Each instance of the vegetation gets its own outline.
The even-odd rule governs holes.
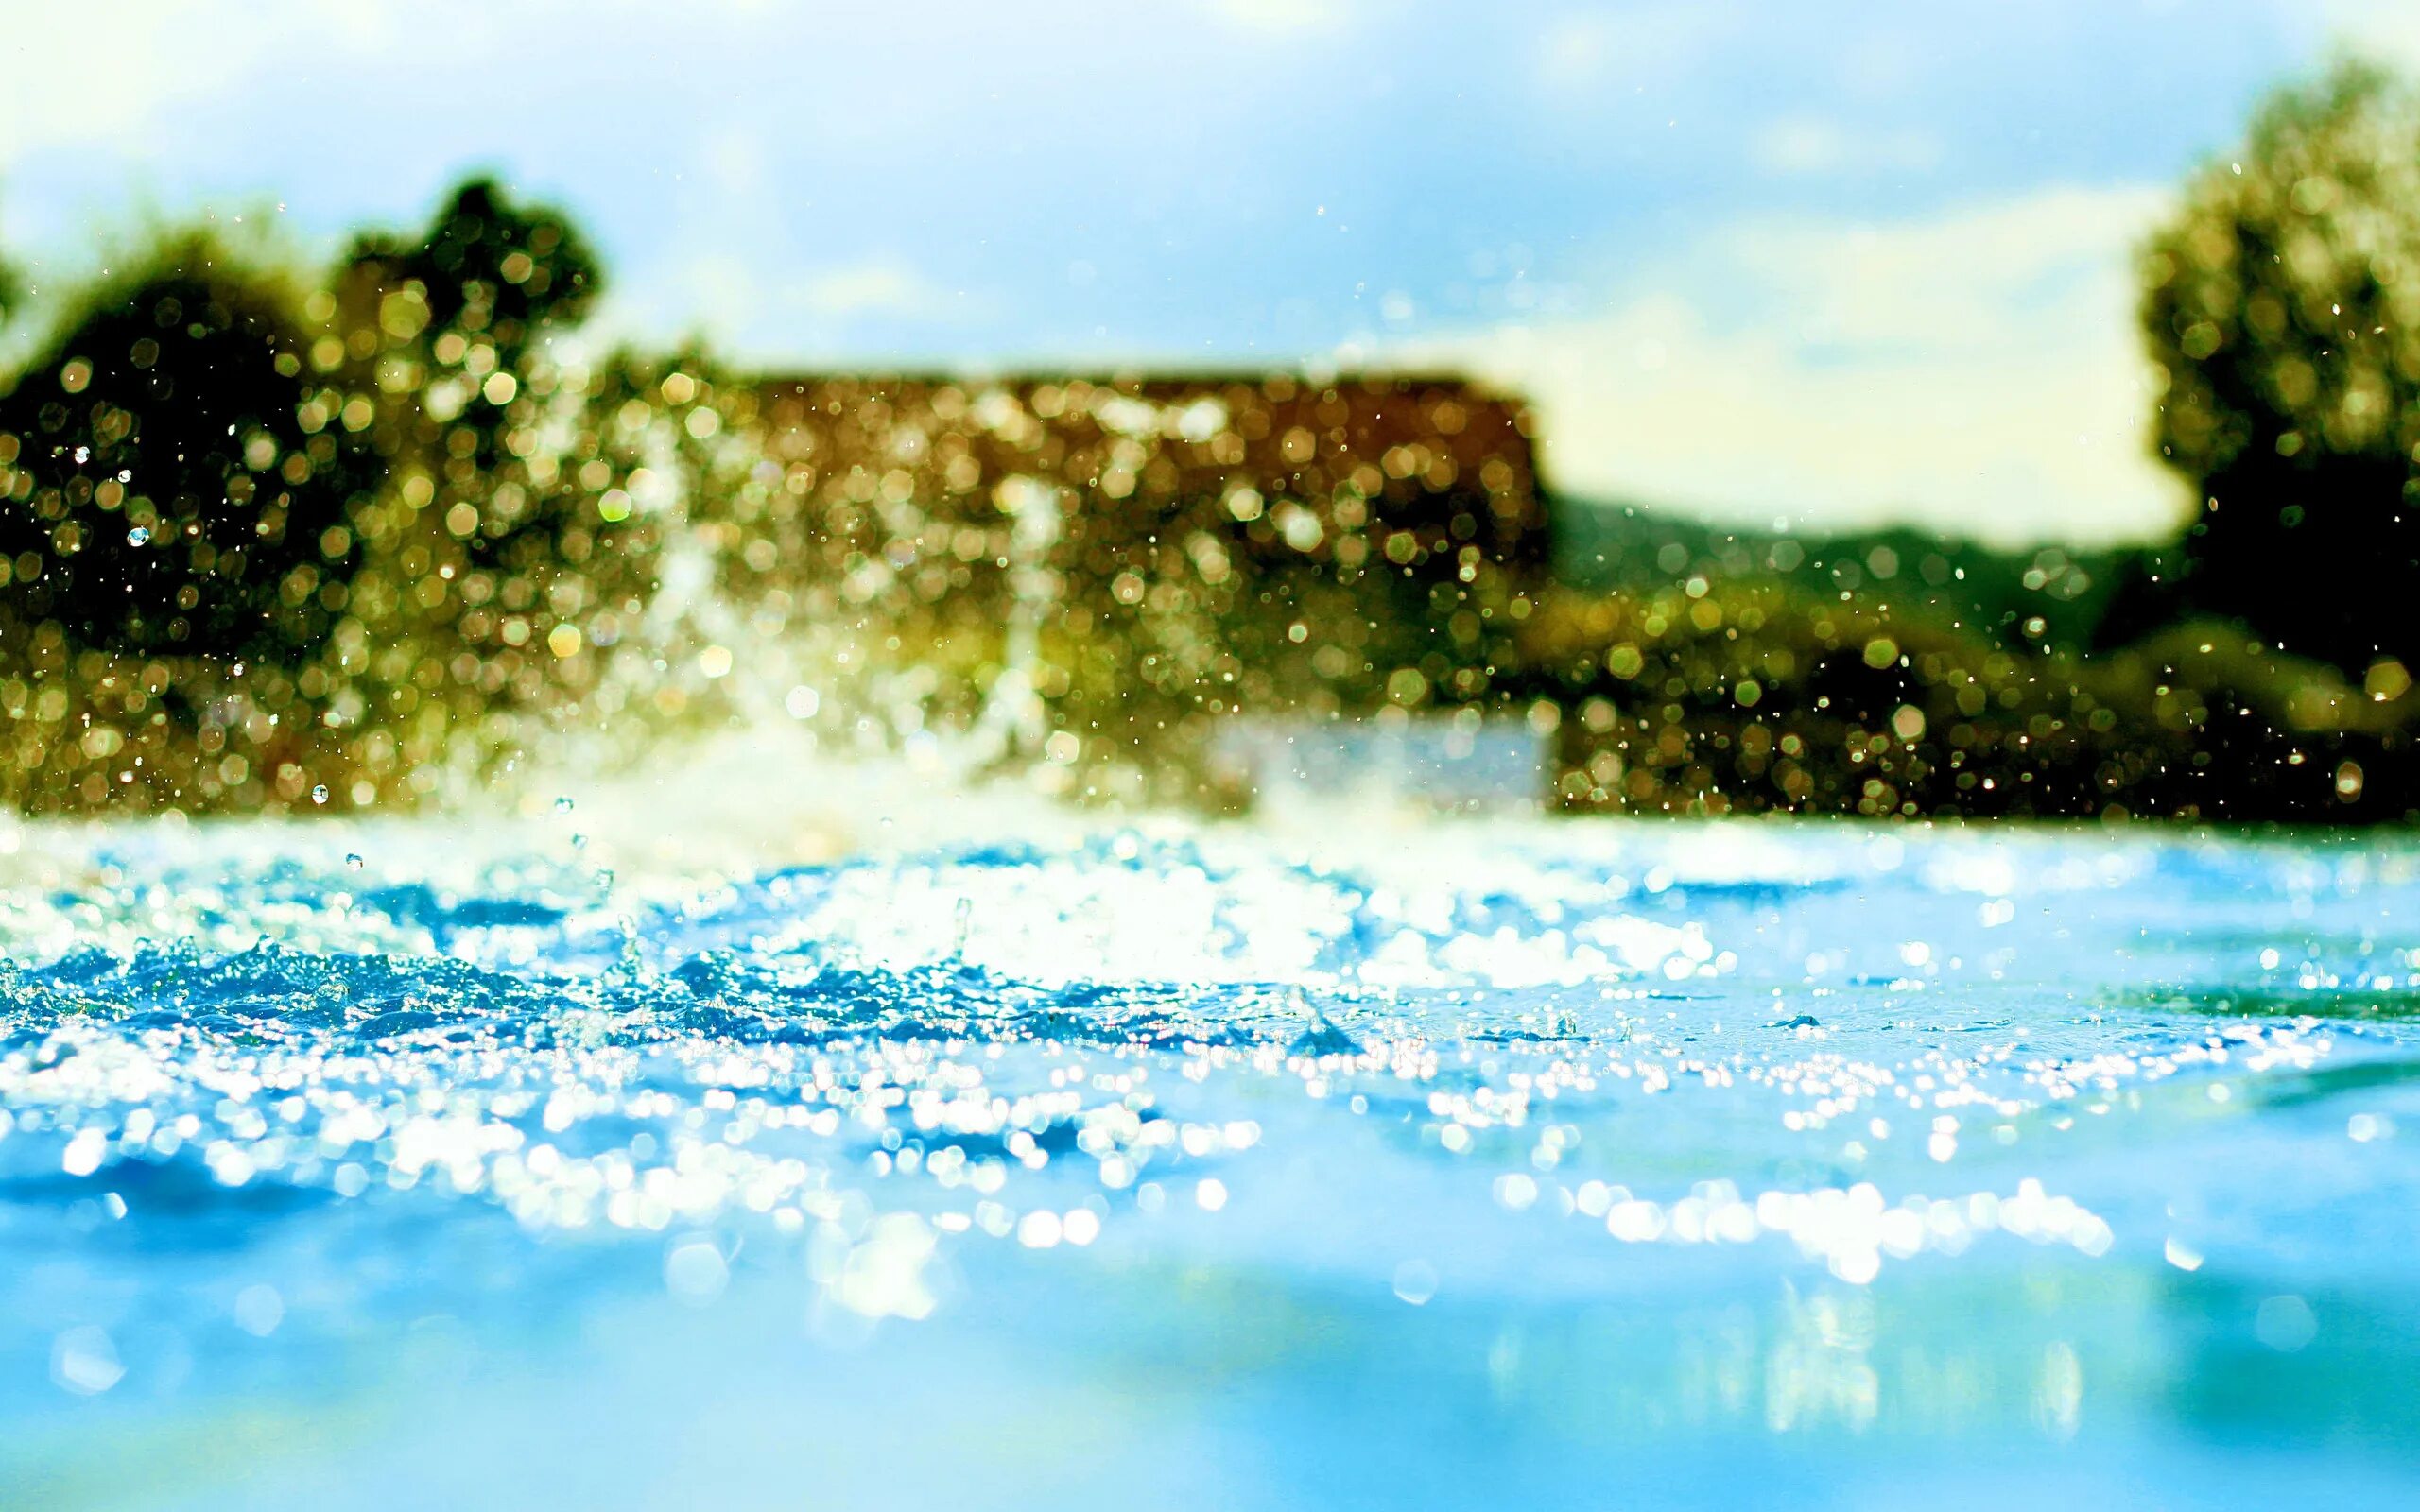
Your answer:
[[[1778,584],[1711,587],[1702,580],[1647,594],[1548,596],[1525,640],[1528,666],[1505,680],[1558,735],[1558,798],[1566,807],[1682,812],[1802,811],[1883,816],[2002,816],[2341,820],[2405,818],[2420,774],[2411,738],[2420,709],[2408,685],[2374,695],[2347,685],[2331,666],[2275,655],[2225,621],[2182,623],[2114,654],[2003,647],[1931,616],[1895,614],[1876,599],[1815,598]]]
[[[2420,792],[2414,630],[2394,610],[2420,570],[2420,106],[2404,84],[2356,67],[2272,103],[2241,157],[2205,172],[2145,256],[2145,328],[2167,376],[2157,444],[2209,501],[2184,541],[2146,552],[1995,551],[1902,531],[1836,539],[1720,530],[1615,507],[1559,506],[1550,560],[1519,406],[1409,376],[1333,383],[838,380],[767,387],[697,353],[596,352],[580,336],[602,273],[568,217],[475,179],[449,195],[422,232],[363,235],[316,282],[203,232],[172,236],[78,299],[0,403],[0,801],[43,810],[359,807],[475,783],[542,740],[556,760],[614,761],[679,725],[790,718],[840,744],[949,746],[961,765],[1013,767],[1065,794],[1225,802],[1216,736],[1234,715],[1518,717],[1555,742],[1554,797],[1582,810],[2402,819]]]
[[[1566,499],[1556,509],[1555,578],[1566,586],[1586,591],[1649,594],[1701,579],[1709,584],[1775,585],[1810,597],[1839,600],[1840,595],[1925,618],[2009,648],[2083,650],[2097,643],[2115,591],[2136,577],[2165,570],[2167,551],[2130,546],[2084,550],[2054,544],[2007,552],[1904,526],[1853,533],[1748,529],[1703,524],[1637,506]]]
[[[2182,210],[2144,254],[2143,329],[2167,382],[2156,422],[2159,454],[2195,485],[2205,507],[2184,544],[2185,570],[2164,605],[2241,619],[2266,639],[2360,677],[2375,661],[2420,654],[2420,626],[2395,610],[2420,577],[2420,90],[2374,67],[2348,63],[2312,85],[2283,90],[2259,112],[2241,154],[2207,165],[2189,185]]]
[[[528,731],[515,718],[542,709],[575,717],[596,680],[588,632],[556,632],[633,581],[618,545],[648,531],[613,504],[676,419],[630,401],[655,378],[636,357],[586,366],[555,360],[547,345],[586,309],[596,284],[592,260],[556,215],[514,207],[493,185],[475,181],[451,196],[424,236],[360,242],[321,289],[280,274],[262,254],[199,231],[167,236],[130,271],[86,291],[0,403],[0,548],[10,587],[0,614],[0,799],[40,808],[347,806],[420,796],[456,771],[506,760]]]
[[[319,593],[322,576],[340,580],[354,557],[342,536],[348,511],[377,476],[368,447],[343,431],[306,426],[302,337],[285,289],[242,270],[220,242],[199,232],[166,243],[136,268],[89,294],[79,318],[44,349],[0,410],[24,505],[0,516],[0,581],[21,578],[10,609],[30,621],[57,620],[78,645],[111,652],[175,651],[284,661],[307,652],[326,637],[331,611]]]

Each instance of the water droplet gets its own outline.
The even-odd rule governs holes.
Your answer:
[[[575,807],[574,799],[566,796],[557,798],[554,803],[555,810],[559,813],[571,813]]]
[[[247,1287],[236,1298],[233,1309],[234,1319],[239,1327],[257,1337],[266,1338],[276,1331],[285,1318],[285,1310],[281,1294],[266,1282]]]
[[[52,1378],[60,1387],[81,1396],[96,1395],[112,1388],[126,1375],[111,1337],[98,1327],[83,1326],[67,1330],[54,1340],[52,1351]]]
[[[146,527],[136,526],[128,531],[127,540],[130,544],[138,547],[147,544],[152,533]]]
[[[677,1298],[693,1306],[711,1302],[729,1284],[728,1263],[711,1241],[696,1239],[683,1242],[666,1256],[664,1271],[666,1287]]]
[[[329,790],[325,784],[314,785],[311,795],[314,804],[324,804],[328,801]]]
[[[344,861],[349,869],[359,870],[364,866],[363,857],[358,853],[348,853]]]

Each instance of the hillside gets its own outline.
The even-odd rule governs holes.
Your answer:
[[[2159,547],[2073,550],[2052,545],[2011,552],[1906,527],[1858,532],[1760,531],[1711,524],[1674,510],[1632,503],[1558,495],[1549,502],[1555,576],[1566,586],[1582,591],[1653,593],[1702,576],[1711,584],[1777,584],[1818,598],[1847,594],[1861,605],[1952,628],[1969,629],[2005,645],[2088,646],[2120,586],[2159,568]]]

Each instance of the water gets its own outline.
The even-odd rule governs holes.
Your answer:
[[[787,816],[704,773],[658,804],[590,799],[520,818],[0,830],[0,1504],[79,1507],[899,1505],[2035,1504],[2071,1494],[2168,1504],[2409,1504],[2420,1491],[2420,1236],[2419,850],[2397,839],[2219,840],[2177,831],[1876,830],[1835,824],[1402,820],[1338,806],[1233,824],[1116,824],[1019,804],[933,806],[790,780]]]

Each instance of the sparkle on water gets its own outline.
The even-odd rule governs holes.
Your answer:
[[[2180,833],[1880,832],[1842,826],[1348,819],[1125,827],[1038,813],[1022,824],[891,831],[839,861],[745,868],[650,852],[585,801],[574,849],[569,803],[505,825],[434,819],[0,831],[0,1484],[47,1507],[389,1505],[934,1504],[980,1485],[982,1503],[1235,1506],[1709,1503],[2030,1504],[2089,1486],[2187,1505],[2322,1490],[2354,1503],[2417,1493],[2410,1401],[2420,1383],[2420,1098],[2413,1091],[2420,854],[2402,842],[2221,842]]]

